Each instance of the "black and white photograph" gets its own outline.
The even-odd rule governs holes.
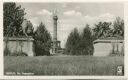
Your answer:
[[[85,2],[3,2],[3,51],[4,75],[7,76],[80,76],[124,76],[125,69],[124,66],[124,58],[125,54],[124,49],[124,9],[124,2],[95,2],[91,3]]]

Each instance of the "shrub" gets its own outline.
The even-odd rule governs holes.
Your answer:
[[[27,56],[29,55],[24,52],[13,52],[15,53],[11,53],[10,56]]]

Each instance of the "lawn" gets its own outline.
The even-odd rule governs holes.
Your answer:
[[[23,73],[34,73],[34,75],[66,75],[104,75],[102,76],[109,75],[116,75],[117,73],[117,66],[122,65],[124,65],[124,57],[122,56],[103,57],[83,56],[48,56],[30,57],[20,57],[7,56],[9,57],[4,57],[4,72],[5,76],[8,72]],[[24,74],[19,74],[22,75]]]

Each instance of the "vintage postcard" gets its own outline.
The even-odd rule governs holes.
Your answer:
[[[12,1],[14,2],[3,2],[3,67],[3,75],[6,76],[125,76],[125,71],[124,60],[125,54],[124,47],[125,49],[124,33],[124,28],[125,24],[124,17],[124,2],[18,2]]]

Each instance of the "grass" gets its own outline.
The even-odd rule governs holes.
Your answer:
[[[34,73],[34,75],[66,75],[104,75],[116,75],[117,73],[117,66],[122,65],[123,67],[124,63],[124,59],[123,56],[104,57],[100,57],[86,56],[48,56],[30,57],[19,57],[8,56],[4,57],[4,75],[7,72],[21,72],[30,73]]]

